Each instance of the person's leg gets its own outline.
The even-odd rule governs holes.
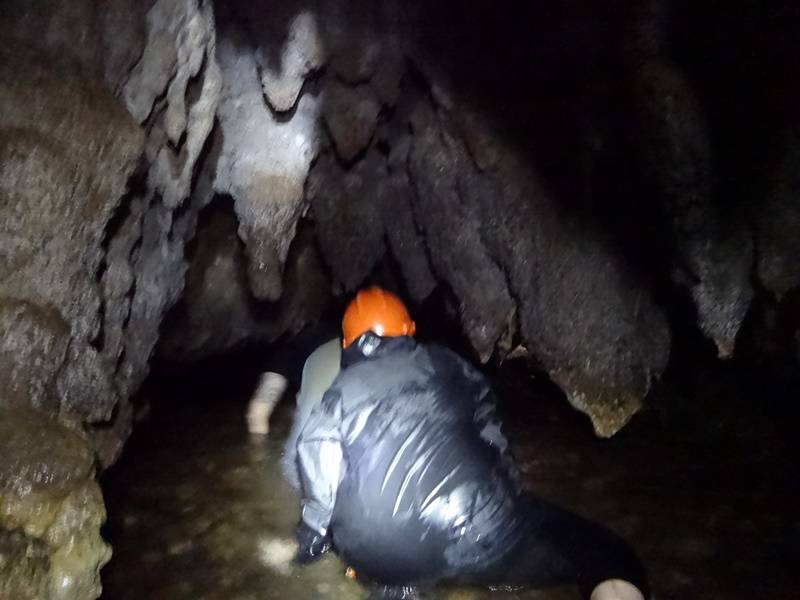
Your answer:
[[[266,435],[269,431],[269,419],[287,386],[287,380],[283,375],[273,372],[267,372],[262,375],[255,393],[249,404],[246,417],[249,433]]]
[[[533,500],[526,507],[526,534],[515,550],[481,577],[492,579],[485,583],[545,587],[568,583],[577,583],[587,596],[592,593],[592,600],[641,600],[648,592],[647,576],[644,568],[632,549],[623,539],[605,527],[543,501]],[[618,585],[607,580],[621,580],[632,585]]]

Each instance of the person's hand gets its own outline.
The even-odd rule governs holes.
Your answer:
[[[329,535],[323,535],[314,530],[301,521],[298,525],[296,532],[296,537],[298,544],[298,550],[295,558],[295,562],[301,565],[311,564],[317,560],[332,547],[331,539]]]

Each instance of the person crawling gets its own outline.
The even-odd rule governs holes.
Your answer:
[[[491,585],[539,587],[574,582],[593,600],[642,600],[648,589],[645,570],[628,544],[608,529],[521,492],[512,458],[495,412],[495,398],[485,377],[457,354],[436,345],[425,345],[415,341],[415,325],[401,299],[377,287],[360,291],[347,308],[342,325],[341,370],[320,400],[296,421],[296,440],[290,437],[286,466],[295,476],[302,496],[296,562],[308,565],[333,548],[378,598],[414,598],[417,591],[444,582]]]

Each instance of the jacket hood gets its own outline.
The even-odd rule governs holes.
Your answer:
[[[342,369],[363,361],[377,358],[393,352],[402,351],[410,351],[417,347],[417,341],[411,336],[383,337],[369,331],[360,336],[357,340],[342,352]]]

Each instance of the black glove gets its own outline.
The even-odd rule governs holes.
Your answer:
[[[325,553],[331,549],[332,543],[329,533],[323,536],[301,521],[298,525],[296,531],[296,537],[298,544],[298,551],[294,561],[301,565],[311,564],[317,560]]]

